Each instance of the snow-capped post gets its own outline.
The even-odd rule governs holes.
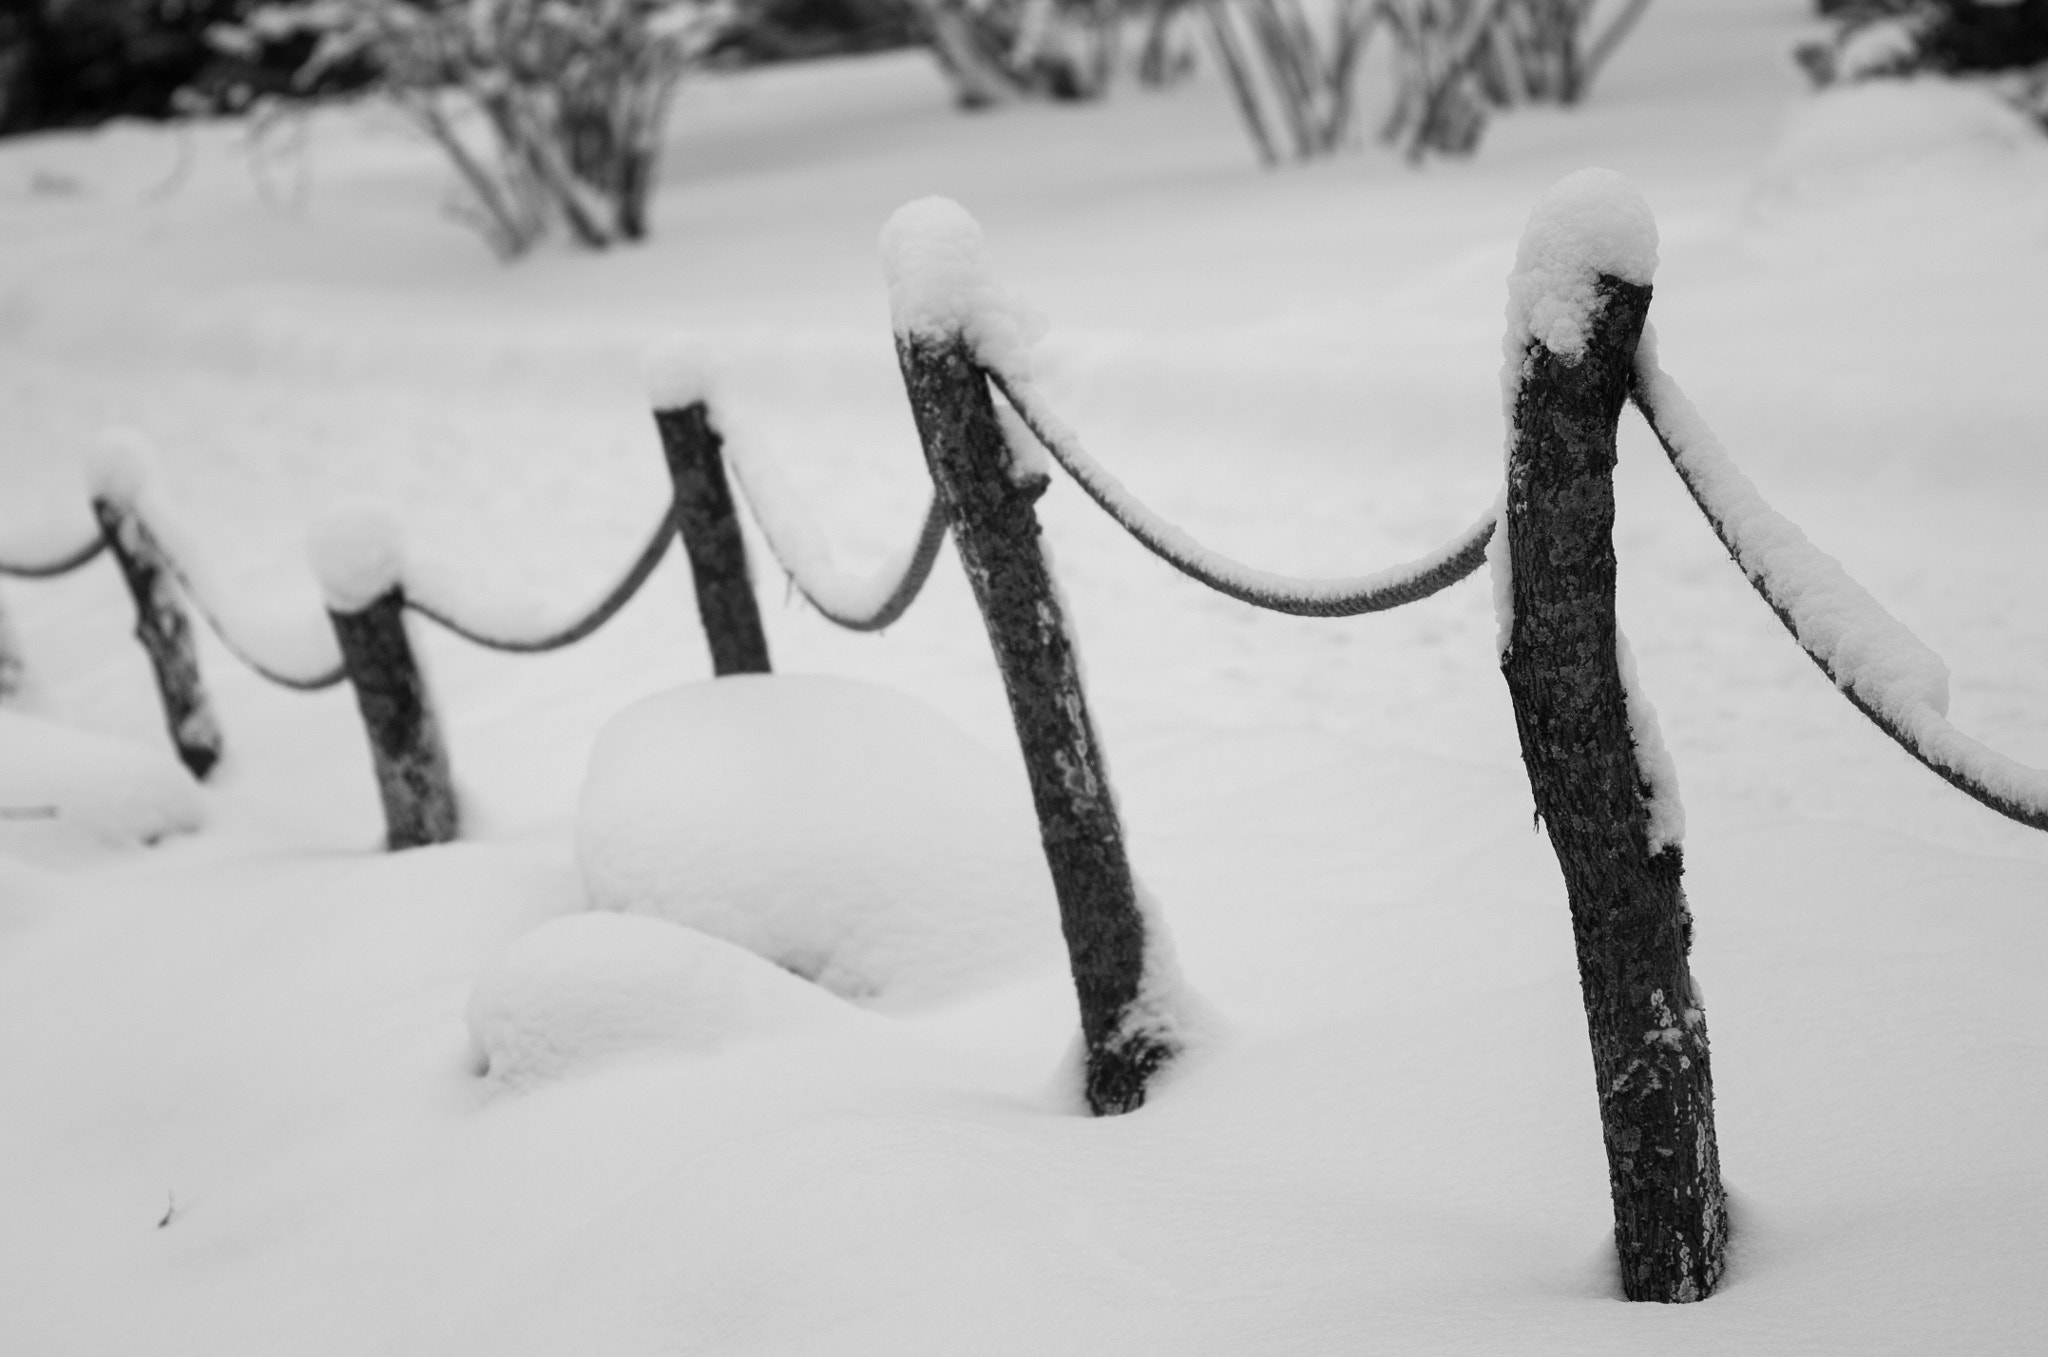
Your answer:
[[[405,628],[401,545],[396,525],[384,514],[368,507],[350,507],[332,513],[315,524],[310,551],[350,684],[363,718],[387,827],[387,848],[394,850],[452,841],[458,833],[458,814],[449,763],[434,710]]]
[[[1181,1043],[1173,1025],[1170,947],[1132,877],[1113,791],[1086,703],[1075,645],[1044,549],[1034,507],[1050,479],[1008,441],[994,408],[986,366],[1018,367],[1024,356],[1017,318],[987,275],[979,226],[952,201],[929,197],[897,210],[881,233],[898,357],[925,456],[992,643],[1022,748],[1077,990],[1085,1054],[1084,1095],[1095,1115],[1119,1114],[1142,1107],[1150,1079],[1178,1053]]]
[[[722,452],[724,439],[711,419],[711,357],[708,347],[680,336],[666,343],[649,358],[650,395],[673,489],[676,526],[691,569],[700,616],[712,657],[714,675],[771,672],[769,652]]]
[[[1492,547],[1504,669],[1535,804],[1559,860],[1568,893],[1608,1162],[1624,1294],[1631,1300],[1686,1302],[1707,1298],[1722,1274],[1728,1221],[1715,1136],[1706,1020],[1687,963],[1693,925],[1682,890],[1681,815],[1670,765],[1615,621],[1614,475],[1617,424],[1651,295],[1657,232],[1647,205],[1627,179],[1608,171],[1586,170],[1562,180],[1538,202],[1521,242],[1511,288],[1502,393],[1509,426],[1504,524]]]
[[[176,592],[174,573],[160,544],[144,520],[141,509],[152,484],[152,450],[140,435],[126,430],[108,430],[90,452],[87,468],[93,512],[137,608],[135,635],[150,659],[167,725],[179,759],[195,777],[204,779],[222,755],[222,733],[201,680],[191,624]]]

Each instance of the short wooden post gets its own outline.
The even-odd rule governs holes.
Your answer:
[[[1086,1050],[1085,1097],[1098,1116],[1132,1111],[1144,1103],[1148,1080],[1177,1053],[1178,1044],[1148,984],[1148,948],[1157,947],[1138,902],[1115,802],[1084,696],[1075,649],[1039,538],[1034,505],[1049,485],[1044,474],[1017,475],[987,385],[965,338],[957,331],[943,336],[898,333],[898,355],[925,454],[993,645],[1024,755],[1070,956]]]
[[[450,768],[433,707],[405,629],[403,588],[395,584],[358,609],[344,612],[330,604],[329,615],[366,730],[387,827],[386,846],[393,850],[453,841],[460,828]]]
[[[1625,1294],[1630,1300],[1695,1301],[1711,1294],[1723,1270],[1727,1223],[1715,1133],[1707,1029],[1687,963],[1693,926],[1681,886],[1682,858],[1677,844],[1651,845],[1648,798],[1651,779],[1638,761],[1617,654],[1613,542],[1615,433],[1652,290],[1601,273],[1583,355],[1561,355],[1531,340],[1514,414],[1505,523],[1512,578],[1512,627],[1502,662],[1534,798],[1564,874],[1589,1028]]]
[[[723,439],[711,421],[707,405],[699,399],[677,408],[658,408],[654,413],[673,487],[677,528],[690,563],[701,619],[711,651],[714,675],[765,673],[771,669],[767,644],[722,454]]]
[[[394,850],[452,841],[458,834],[459,820],[449,763],[430,696],[406,631],[402,540],[398,525],[372,505],[343,506],[316,522],[309,546],[341,656],[343,673],[352,686],[364,724],[387,827],[386,846]]]
[[[135,635],[150,659],[170,736],[181,761],[195,777],[204,779],[222,757],[222,734],[201,681],[191,625],[177,596],[174,580],[163,552],[153,534],[124,499],[101,494],[92,500],[93,512],[114,555],[137,609]]]

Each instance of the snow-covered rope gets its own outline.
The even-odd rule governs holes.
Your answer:
[[[1636,355],[1633,397],[1691,495],[1736,563],[1797,642],[1851,704],[1914,758],[1962,792],[2004,816],[2037,829],[2048,830],[2048,772],[2022,764],[1961,733],[1948,720],[1948,671],[1942,660],[1763,498],[1754,485],[1735,465],[1690,401],[1658,364],[1654,334],[1647,329]]]
[[[852,631],[879,631],[897,621],[915,600],[929,576],[947,529],[946,514],[936,496],[928,503],[917,539],[866,578],[854,576],[837,565],[829,542],[760,438],[733,411],[726,363],[719,345],[699,335],[679,331],[652,348],[644,360],[650,400],[657,411],[704,407],[730,469],[770,551],[798,593],[827,620]]]
[[[151,444],[138,432],[116,429],[104,434],[88,456],[86,469],[93,496],[116,503],[139,520],[156,541],[172,577],[226,648],[241,662],[272,683],[300,691],[316,691],[338,684],[344,675],[340,655],[329,628],[310,619],[289,629],[264,625],[230,607],[215,586],[209,560],[199,541],[162,489]],[[253,641],[267,631],[262,645]]]
[[[564,647],[587,637],[603,626],[636,594],[662,560],[677,535],[673,508],[662,515],[642,549],[619,580],[590,607],[572,621],[525,635],[496,634],[461,622],[449,607],[419,596],[415,586],[408,589],[404,598],[409,608],[466,640],[489,649],[514,653],[540,653]]]
[[[826,619],[846,629],[861,632],[880,631],[898,620],[914,601],[928,578],[947,531],[946,513],[935,495],[928,504],[918,536],[909,548],[864,579],[850,575],[835,564],[829,544],[782,479],[779,471],[756,447],[737,454],[731,463],[748,505],[770,550],[799,594]]]
[[[0,558],[0,575],[24,578],[51,578],[63,575],[81,567],[96,558],[107,546],[104,535],[97,533],[82,545],[50,561],[40,562],[25,562]]]
[[[1043,322],[997,284],[987,262],[981,228],[965,210],[949,199],[933,197],[907,204],[892,216],[881,237],[893,322],[898,339],[943,343],[957,335],[1033,436],[1099,506],[1142,545],[1181,572],[1226,595],[1261,608],[1301,616],[1342,617],[1384,610],[1422,599],[1471,574],[1483,562],[1498,519],[1498,505],[1491,507],[1471,528],[1427,556],[1364,576],[1316,579],[1293,577],[1248,566],[1210,549],[1142,503],[1083,449],[1078,439],[1039,397],[1030,375],[1028,348]]]
[[[1499,516],[1497,504],[1454,539],[1425,556],[1366,575],[1335,578],[1299,578],[1248,566],[1209,548],[1146,506],[1086,452],[1070,428],[1049,411],[1029,380],[988,363],[977,349],[976,356],[1029,431],[1085,492],[1139,543],[1182,573],[1228,596],[1257,607],[1298,616],[1347,617],[1391,609],[1426,598],[1473,573],[1483,562]]]

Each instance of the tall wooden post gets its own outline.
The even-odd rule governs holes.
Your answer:
[[[452,841],[458,833],[458,815],[449,763],[427,689],[405,630],[403,588],[392,586],[355,611],[342,611],[330,605],[329,615],[365,726],[386,822],[388,848],[394,850]]]
[[[711,422],[706,403],[697,400],[680,408],[656,409],[655,416],[673,486],[677,528],[690,564],[702,623],[711,649],[714,675],[770,672],[771,667],[766,640],[722,455],[723,439]]]
[[[177,596],[174,580],[160,545],[139,516],[122,499],[100,495],[92,500],[93,512],[114,555],[137,609],[135,634],[151,661],[169,733],[181,761],[195,777],[204,779],[222,756],[222,734],[201,680],[190,622]]]
[[[1098,1116],[1132,1111],[1144,1103],[1149,1078],[1177,1053],[1178,1043],[1146,988],[1149,937],[1129,866],[1118,813],[1083,691],[1073,640],[1042,549],[1034,504],[1049,486],[1045,475],[1018,476],[992,404],[988,383],[958,331],[944,336],[897,335],[898,356],[925,454],[993,646],[1021,744],[1067,942],[1086,1049],[1085,1098]]]
[[[1637,761],[1617,654],[1613,544],[1615,433],[1652,290],[1602,274],[1584,353],[1574,358],[1531,342],[1515,410],[1505,518],[1514,618],[1503,664],[1535,803],[1564,873],[1588,1022],[1625,1295],[1631,1300],[1696,1301],[1710,1295],[1722,1273],[1728,1224],[1714,1128],[1707,1029],[1687,964],[1693,926],[1681,886],[1682,854],[1675,843],[1653,852],[1649,834],[1649,779]]]

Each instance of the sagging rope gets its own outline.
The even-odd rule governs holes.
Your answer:
[[[1072,431],[1046,408],[1030,381],[986,362],[977,352],[977,360],[1033,436],[1098,505],[1143,546],[1182,573],[1223,594],[1256,607],[1297,616],[1346,617],[1387,610],[1426,598],[1474,572],[1483,563],[1499,517],[1497,505],[1453,540],[1424,557],[1365,576],[1320,579],[1298,578],[1247,566],[1210,549],[1152,511],[1087,454]]]
[[[853,632],[877,632],[896,622],[914,602],[929,577],[948,528],[946,510],[935,493],[928,504],[919,533],[909,550],[862,581],[837,569],[829,546],[787,485],[780,472],[757,445],[734,444],[731,465],[763,539],[797,592],[828,621]]]
[[[96,533],[89,541],[53,561],[40,563],[27,563],[0,559],[0,575],[31,579],[54,578],[76,570],[96,558],[107,546],[104,536]]]
[[[2048,832],[2048,772],[2024,765],[1959,732],[1947,719],[1946,668],[1845,572],[1768,503],[1733,462],[1675,382],[1658,365],[1653,337],[1648,332],[1638,350],[1631,395],[1695,502],[1734,561],[1799,646],[1853,706],[1912,757],[1961,792],[2011,820]]]
[[[677,536],[673,507],[662,515],[646,543],[621,578],[586,611],[567,624],[529,636],[496,635],[463,623],[444,605],[437,605],[409,591],[404,595],[407,607],[460,637],[485,648],[510,653],[542,653],[574,644],[598,630],[631,600],[661,562]]]

